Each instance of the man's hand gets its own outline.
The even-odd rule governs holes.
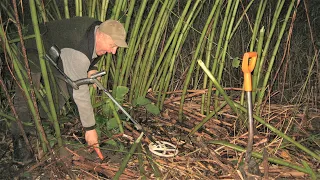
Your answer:
[[[87,131],[86,131],[85,135],[85,139],[89,146],[92,146],[98,155],[100,159],[104,159],[104,158],[99,148],[98,137],[98,135],[95,129]]]
[[[99,71],[95,70],[90,70],[91,71],[88,71],[87,75],[89,79],[93,74],[95,74]],[[97,77],[97,81],[98,79],[100,82],[101,78],[102,77]],[[97,88],[95,83],[94,85],[93,83],[93,87],[96,89]]]

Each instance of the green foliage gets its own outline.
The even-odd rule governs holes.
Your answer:
[[[134,106],[141,107],[145,107],[147,111],[155,115],[158,115],[160,112],[159,108],[153,104],[152,103],[150,100],[144,97],[141,96],[137,98],[134,102]]]
[[[116,119],[114,118],[109,119],[105,116],[97,114],[95,117],[96,121],[96,130],[98,134],[100,140],[102,134],[106,135],[107,137],[111,137],[113,134],[118,132],[118,125]],[[111,139],[105,142],[107,144],[116,147],[121,148],[124,146],[120,143],[117,143],[115,140]]]
[[[115,106],[115,110],[111,107],[112,100],[105,98],[103,98],[102,102],[97,104],[103,105],[102,106],[102,112],[103,112],[100,116],[96,115],[96,122],[98,127],[99,125],[100,130],[104,130],[109,131],[113,130],[118,131],[119,127],[119,125],[115,117],[113,117],[113,111],[119,111],[118,110],[119,108]],[[116,94],[115,98],[119,104],[122,104],[124,102],[126,94],[127,94],[129,90],[127,87],[121,86],[117,86],[115,94]],[[121,117],[123,116],[120,116],[121,120],[122,119]]]
[[[240,59],[237,57],[233,59],[232,62],[232,67],[235,68],[239,68],[240,64]]]
[[[116,89],[116,100],[120,103],[124,102],[123,101],[125,96],[129,91],[128,87],[122,86],[118,86]]]
[[[135,102],[136,102],[136,105],[144,106],[151,103],[152,102],[148,99],[144,97],[141,96],[137,98]]]
[[[32,174],[31,173],[26,171],[27,172],[22,172],[24,173],[20,176],[23,178],[32,178]]]

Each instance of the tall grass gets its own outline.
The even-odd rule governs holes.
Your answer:
[[[234,105],[231,101],[239,101],[243,104],[244,96],[237,92],[232,97],[229,92],[213,90],[218,87],[242,87],[242,74],[239,68],[231,65],[247,51],[256,51],[258,55],[257,64],[253,74],[253,102],[256,107],[255,111],[257,116],[263,111],[263,102],[266,98],[266,91],[274,74],[274,69],[279,63],[279,52],[283,51],[282,43],[289,33],[289,20],[299,5],[297,0],[272,2],[255,0],[247,1],[235,1],[231,0],[217,1],[196,1],[156,0],[152,1],[144,0],[139,1],[93,0],[83,1],[79,0],[71,1],[50,1],[30,0],[28,8],[32,16],[23,18],[32,19],[35,35],[25,34],[20,38],[36,38],[39,55],[39,59],[43,58],[43,54],[40,34],[37,26],[38,22],[43,22],[66,18],[70,18],[73,14],[77,16],[89,16],[103,21],[107,19],[115,19],[123,23],[128,33],[127,38],[129,49],[119,48],[117,55],[106,55],[102,57],[98,65],[100,70],[107,70],[107,75],[101,79],[104,86],[116,93],[115,89],[119,86],[129,86],[128,102],[132,102],[139,97],[145,96],[150,92],[158,98],[156,104],[163,110],[163,105],[168,93],[177,89],[182,89],[179,112],[179,120],[184,121],[184,109],[189,89],[208,89],[207,93],[202,95],[200,112],[209,116],[217,114],[216,110],[225,104],[220,102],[221,98],[228,99],[228,104],[236,116],[244,119],[244,112],[239,110],[238,105]],[[5,24],[0,32],[2,45],[1,51],[7,54],[17,73],[17,79],[25,92],[32,83],[25,81],[22,70],[18,69],[15,41],[19,36],[15,27],[11,20],[15,19],[13,11],[8,5],[10,1],[0,1],[2,15],[6,18],[1,21]],[[44,86],[49,102],[48,110],[54,123],[55,132],[58,137],[58,144],[61,145],[59,124],[49,84],[46,66],[42,60],[41,69],[44,76]],[[313,72],[314,68],[318,67],[318,53],[312,52],[313,58],[308,58],[310,68],[301,91],[305,91]],[[30,108],[37,126],[41,126],[35,101],[30,94],[26,93]],[[203,59],[205,65],[210,71],[216,81],[213,83],[197,64],[197,59]],[[96,97],[97,92],[91,88],[92,102],[96,104],[106,99],[106,97]],[[300,69],[290,66],[288,71],[300,71],[296,74],[303,74]],[[100,112],[99,109],[105,107],[96,105],[96,110]],[[22,28],[28,25],[22,23]],[[22,9],[19,16],[23,16]],[[305,58],[310,54],[304,54]]]

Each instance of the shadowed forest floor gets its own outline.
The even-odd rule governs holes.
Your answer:
[[[227,106],[215,117],[211,118],[205,125],[192,136],[187,136],[191,131],[206,116],[199,114],[201,98],[195,96],[186,103],[184,108],[185,116],[185,121],[181,122],[177,121],[178,117],[179,95],[174,98],[168,99],[165,104],[165,108],[160,116],[150,116],[142,110],[133,113],[135,117],[155,139],[170,142],[178,146],[179,152],[177,156],[170,158],[164,158],[153,155],[147,152],[149,140],[143,139],[140,147],[131,158],[120,179],[154,179],[159,176],[163,179],[242,179],[245,171],[243,167],[243,160],[245,153],[227,146],[211,143],[213,141],[225,141],[239,146],[245,149],[247,142],[247,132],[246,128],[239,129],[241,122],[231,113],[231,109]],[[125,135],[115,133],[111,138],[101,135],[101,149],[106,158],[102,161],[91,151],[84,146],[84,141],[79,121],[76,117],[74,120],[66,123],[63,130],[63,139],[67,141],[66,149],[69,153],[63,157],[46,156],[39,161],[35,162],[24,168],[15,165],[11,160],[12,144],[8,131],[1,131],[2,137],[0,145],[1,146],[0,179],[19,178],[24,179],[110,179],[115,175],[134,141],[140,134],[129,123],[125,125]],[[320,162],[312,158],[262,125],[258,125],[254,140],[254,151],[264,154],[262,158],[253,158],[257,168],[255,178],[260,179],[309,179],[310,176],[295,169],[268,162],[266,157],[276,157],[288,162],[301,166],[301,160],[305,160],[313,170],[319,170]],[[268,104],[262,114],[264,120],[313,151],[319,154],[320,109],[311,107],[306,115],[304,108],[294,105],[288,105]],[[119,146],[112,146],[106,142],[113,138]],[[32,141],[36,148],[37,141]],[[37,155],[42,152],[37,151]]]

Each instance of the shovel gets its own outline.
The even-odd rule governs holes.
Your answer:
[[[242,70],[244,74],[244,90],[246,91],[247,97],[248,117],[249,122],[249,126],[248,141],[246,153],[246,162],[248,163],[250,162],[253,146],[254,129],[253,124],[253,116],[252,97],[252,78],[251,73],[253,70],[255,66],[257,57],[257,53],[255,52],[248,52],[244,54],[243,59],[242,66]],[[249,58],[251,58],[250,62],[249,63]]]

